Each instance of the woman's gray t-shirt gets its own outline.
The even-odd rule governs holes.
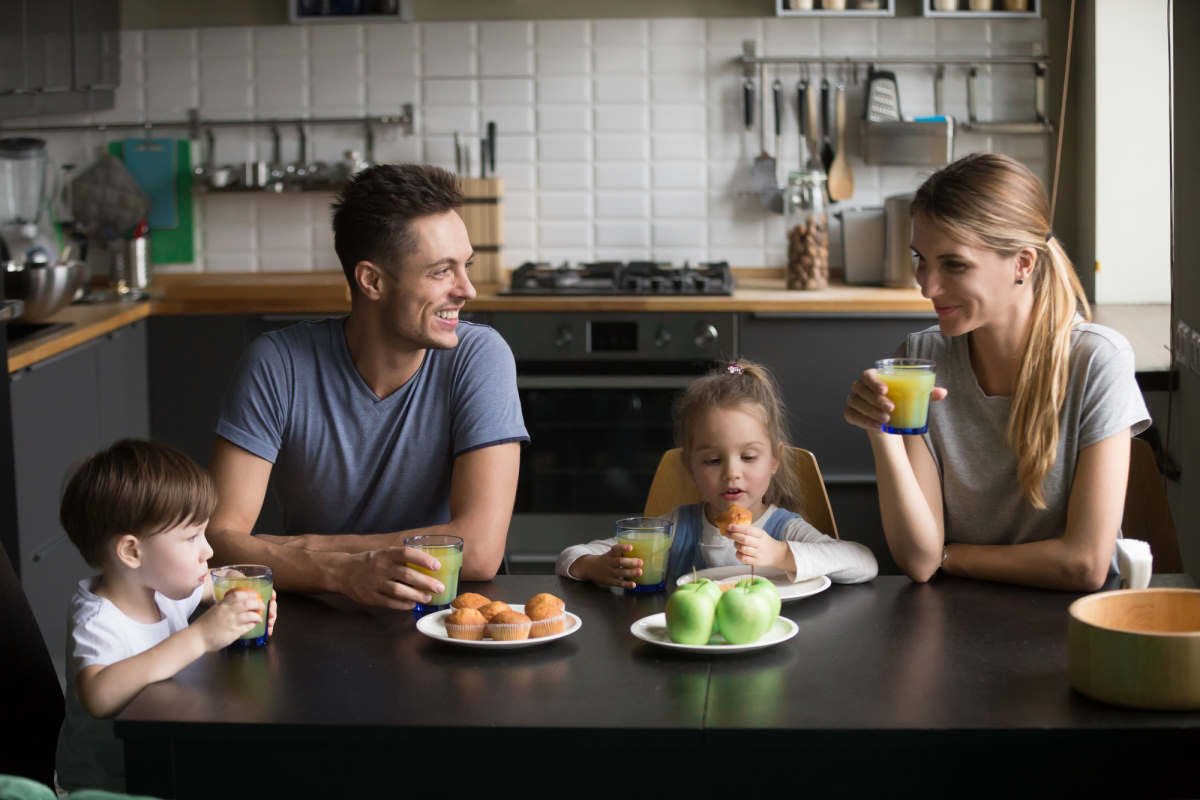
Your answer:
[[[947,337],[935,326],[908,336],[904,349],[909,357],[933,359],[936,363],[936,385],[948,388],[947,398],[931,404],[928,433],[924,436],[941,474],[946,541],[979,544],[1013,544],[1059,537],[1065,532],[1069,499],[1079,451],[1128,429],[1135,435],[1150,425],[1149,415],[1135,378],[1133,352],[1127,340],[1117,332],[1098,324],[1079,322],[1072,331],[1067,392],[1061,412],[1057,457],[1043,483],[1047,509],[1037,510],[1025,499],[1017,479],[1017,456],[1006,441],[1011,397],[986,395],[977,381],[970,362],[968,336]]]
[[[517,392],[515,362],[509,346],[492,327],[466,322],[458,324],[459,345],[450,349],[428,349],[419,369],[404,385],[385,398],[378,398],[355,368],[345,341],[343,317],[294,325],[256,338],[243,358],[236,378],[225,398],[214,430],[220,437],[274,464],[270,484],[284,506],[284,533],[381,533],[449,522],[450,482],[454,458],[465,452],[505,442],[529,440]]]

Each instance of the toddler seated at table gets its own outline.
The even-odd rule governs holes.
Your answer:
[[[265,608],[255,592],[235,591],[199,616],[189,628],[188,619],[201,603],[212,603],[213,593],[207,563],[213,552],[205,537],[205,528],[216,503],[216,487],[207,472],[183,453],[160,444],[126,439],[87,459],[69,479],[59,513],[64,530],[85,560],[101,574],[80,581],[69,604],[66,680],[66,713],[57,748],[57,782],[63,789],[125,790],[123,753],[108,718],[115,716],[148,684],[170,678],[203,654],[223,648],[260,624]],[[274,626],[276,603],[273,595],[268,613],[268,631]]]
[[[676,441],[703,502],[678,507],[669,514],[675,533],[667,564],[668,587],[681,575],[698,569],[742,564],[780,569],[794,582],[825,575],[839,584],[871,581],[879,571],[872,551],[860,543],[838,540],[825,535],[789,508],[799,506],[800,483],[786,450],[786,412],[773,376],[764,366],[740,359],[691,383],[676,405]],[[556,574],[609,587],[636,588],[635,578],[642,574],[643,560],[627,556],[632,547],[611,537],[565,548],[556,561]],[[735,504],[749,510],[750,522],[727,522],[721,517]]]

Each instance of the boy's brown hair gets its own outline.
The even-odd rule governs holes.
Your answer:
[[[60,522],[87,563],[95,567],[103,566],[106,549],[117,536],[128,533],[143,539],[182,524],[205,522],[211,517],[217,501],[215,484],[206,470],[180,451],[165,445],[142,440],[124,439],[85,460],[74,472],[65,488],[60,508]]]

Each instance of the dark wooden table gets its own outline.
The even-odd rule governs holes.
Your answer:
[[[1110,707],[1072,692],[1066,678],[1067,605],[1078,596],[946,578],[921,586],[891,575],[861,586],[839,586],[782,607],[801,632],[783,645],[742,655],[700,656],[652,647],[628,633],[632,621],[663,609],[665,597],[624,597],[550,576],[503,576],[467,588],[516,603],[539,591],[555,591],[584,622],[577,634],[530,649],[480,651],[437,642],[419,634],[409,613],[367,611],[304,596],[283,596],[275,638],[262,651],[209,654],[170,680],[149,687],[117,718],[116,733],[125,741],[130,791],[185,798],[228,794],[222,787],[250,787],[251,796],[446,796],[516,789],[523,795],[704,796],[749,796],[786,791],[854,796],[881,790],[901,794],[1106,796],[1127,787],[1135,797],[1200,795],[1200,713],[1144,712]]]

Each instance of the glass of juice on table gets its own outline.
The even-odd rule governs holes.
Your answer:
[[[625,557],[642,559],[642,574],[632,580],[638,585],[626,592],[637,593],[659,592],[664,590],[669,555],[674,533],[673,524],[669,519],[653,517],[632,517],[619,520],[615,525],[618,542],[632,547]]]
[[[232,649],[263,646],[268,642],[267,620],[270,602],[273,589],[273,572],[269,566],[243,564],[222,567],[211,570],[211,574],[215,601],[219,604],[230,591],[251,591],[256,593],[262,601],[263,607],[262,619],[259,624],[228,646]]]
[[[458,583],[462,564],[463,540],[459,537],[448,535],[420,535],[406,538],[404,543],[406,547],[422,550],[440,562],[440,568],[435,571],[411,562],[406,565],[417,571],[435,578],[443,585],[444,590],[440,593],[433,595],[427,604],[417,603],[414,607],[414,614],[419,616],[448,607],[457,594]]]
[[[889,421],[881,426],[884,432],[899,434],[924,434],[928,428],[928,413],[931,393],[935,380],[935,364],[932,360],[911,358],[890,358],[876,361],[875,367],[878,377],[888,388],[887,396],[894,405]]]

